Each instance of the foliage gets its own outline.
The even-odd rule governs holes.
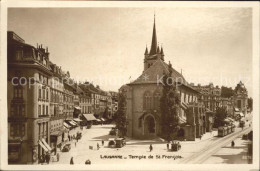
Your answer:
[[[168,139],[166,140],[170,140],[174,137],[175,137],[174,133],[176,133],[179,128],[179,121],[178,110],[180,103],[180,99],[178,91],[176,86],[172,79],[171,75],[171,71],[169,74],[165,74],[164,72],[163,83],[163,92],[162,96],[160,100],[160,110],[162,114],[162,137]]]
[[[117,127],[122,137],[124,137],[126,135],[127,129],[126,111],[126,98],[124,93],[119,93],[118,110],[116,113],[115,121],[116,123],[116,129]]]
[[[224,121],[227,117],[228,116],[227,111],[224,107],[220,107],[216,109],[216,113],[214,119],[214,127],[216,128],[222,126],[224,126],[226,122]]]
[[[221,97],[229,98],[234,95],[234,91],[231,86],[229,89],[228,87],[222,86],[221,89]]]
[[[248,100],[248,108],[250,109],[250,113],[253,109],[253,99],[250,97]]]

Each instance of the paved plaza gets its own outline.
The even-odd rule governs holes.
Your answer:
[[[60,155],[60,162],[54,161],[49,164],[69,164],[72,156],[73,158],[74,164],[85,164],[85,161],[89,159],[92,165],[99,164],[108,164],[120,162],[120,164],[136,164],[140,163],[144,164],[148,164],[152,162],[155,162],[159,164],[176,163],[181,163],[188,159],[192,159],[192,156],[203,152],[205,149],[210,148],[219,142],[221,142],[223,138],[217,137],[217,131],[213,131],[212,133],[206,133],[201,139],[196,139],[196,141],[191,141],[181,142],[181,149],[177,152],[171,152],[167,150],[166,142],[159,138],[152,140],[142,140],[126,139],[126,145],[122,148],[108,148],[108,139],[116,137],[114,136],[108,135],[110,130],[115,125],[112,124],[108,125],[94,125],[89,129],[82,129],[82,137],[77,143],[75,140],[71,141],[71,150],[68,152],[62,152],[58,151]],[[245,146],[241,146],[242,140],[241,142],[239,137],[236,141],[236,148],[230,149],[230,144],[227,145],[215,154],[205,161],[205,163],[226,163],[237,162],[233,155],[235,155],[245,150]],[[225,160],[225,156],[220,156],[224,154],[222,153],[230,154],[234,159],[230,161]],[[149,146],[151,144],[153,145],[153,149],[150,153]],[[236,133],[243,130],[240,128],[236,128]],[[97,147],[97,142],[101,148],[98,151]],[[106,141],[102,147],[102,140]],[[75,131],[81,131],[78,127]],[[88,148],[92,145],[93,149]],[[239,159],[242,156],[238,156]],[[247,162],[244,159],[243,162]],[[247,125],[248,128],[249,121]],[[230,140],[226,140],[227,142]]]

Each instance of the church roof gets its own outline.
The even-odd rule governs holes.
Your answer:
[[[170,69],[172,70],[172,77],[178,82],[180,82],[185,85],[189,85],[188,84],[183,76],[184,75],[182,75],[174,69],[169,67],[169,65],[165,63],[165,62],[160,59],[158,59],[154,64],[147,69],[134,81],[130,83],[130,85],[133,84],[153,83],[157,83],[159,79],[160,80],[164,73],[169,73]]]

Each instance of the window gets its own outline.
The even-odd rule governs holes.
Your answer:
[[[23,98],[23,87],[21,86],[15,86],[14,89],[14,98]]]
[[[43,105],[42,110],[43,108],[42,115],[45,115],[45,105]]]
[[[151,95],[149,91],[148,91],[144,93],[144,97],[143,104],[144,105],[143,108],[148,110],[151,109],[152,105],[152,99]]]
[[[16,103],[11,105],[11,111],[10,109],[11,116],[21,116],[19,117],[24,116],[25,116],[25,106],[22,102],[21,104]]]
[[[11,123],[10,128],[10,136],[17,137],[23,137],[25,134],[25,124],[23,123]]]
[[[38,91],[38,98],[41,99],[41,88],[39,88]]]
[[[38,105],[38,114],[40,117],[41,113],[41,105]]]
[[[46,98],[48,101],[49,97],[49,92],[47,88],[46,90]]]
[[[160,92],[159,91],[155,91],[154,94],[154,108],[158,110],[159,110],[160,106]]]
[[[42,90],[43,95],[43,99],[45,99],[45,89]]]
[[[48,106],[46,106],[46,115],[48,115]]]

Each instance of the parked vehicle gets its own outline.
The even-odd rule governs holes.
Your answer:
[[[67,144],[62,148],[62,152],[66,152],[70,151],[71,147],[71,144]]]
[[[170,150],[173,151],[177,151],[181,149],[180,141],[179,141],[173,140],[175,141],[172,141]]]
[[[116,148],[121,148],[126,145],[125,138],[116,138],[115,140],[116,144]]]

